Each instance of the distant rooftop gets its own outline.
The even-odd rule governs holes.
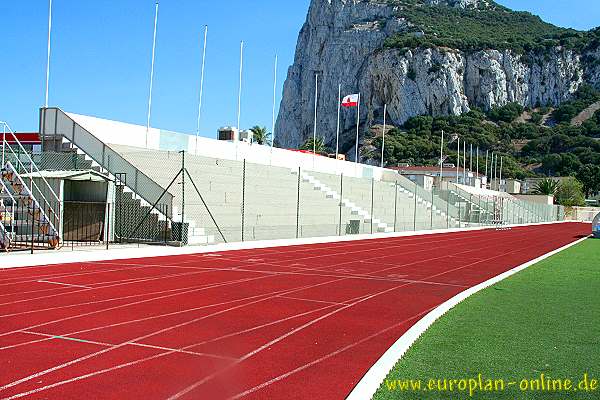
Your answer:
[[[390,169],[398,171],[401,173],[412,173],[416,174],[423,173],[429,173],[433,174],[435,173],[439,173],[441,167],[437,166],[404,166],[400,167],[387,167]],[[442,170],[445,173],[456,173],[457,169],[456,167],[443,167]],[[461,167],[458,168],[459,173],[464,173],[465,169]],[[478,175],[473,171],[472,173],[475,175]],[[485,176],[480,173],[479,176]],[[466,171],[469,172],[468,168]]]

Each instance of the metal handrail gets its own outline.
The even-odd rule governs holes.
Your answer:
[[[154,203],[158,197],[164,190],[164,188],[107,145],[86,129],[75,121],[72,118],[59,108],[44,108],[40,110],[41,114],[40,120],[41,124],[40,130],[40,134],[44,136],[49,134],[45,132],[45,126],[48,122],[46,113],[49,111],[54,111],[54,129],[50,135],[57,137],[61,137],[66,139],[82,151],[99,165],[113,175],[126,172],[113,167],[110,157],[113,157],[113,164],[115,160],[121,165],[125,165],[136,173],[132,180],[128,175],[125,183],[135,194],[150,204]],[[75,128],[79,127],[78,135],[85,134],[86,139],[92,139],[102,145],[99,148],[91,149],[87,145],[83,145],[75,136]],[[72,126],[72,132],[65,132],[57,130],[57,120],[59,115],[63,118],[67,119]],[[165,193],[162,201],[167,210],[167,218],[171,218],[172,206],[174,196],[170,193]],[[143,185],[137,182],[137,177],[142,178],[146,181]]]
[[[426,190],[413,182],[411,180],[400,174],[399,173],[396,181],[399,185],[406,189],[412,192],[416,190],[418,197],[428,202],[432,202],[432,197],[431,192]],[[439,210],[444,212],[448,211],[452,218],[458,218],[458,209],[453,205],[438,196],[436,196],[434,191],[433,201],[433,205]]]
[[[38,175],[46,185],[49,191],[57,202],[56,204],[60,207],[60,199],[52,188],[35,163],[29,154],[24,148],[8,124],[4,121],[0,121],[0,122],[4,127],[2,142],[3,156],[4,167],[6,163],[5,156],[5,148],[8,148],[17,161],[18,165],[26,171],[25,165],[21,161],[19,155],[16,154],[10,145],[6,147],[6,128],[8,132],[12,137],[29,161],[31,170],[35,169]],[[31,181],[33,187],[34,185],[39,194],[55,218],[60,218],[49,202],[33,179]],[[35,194],[31,193],[32,197]]]

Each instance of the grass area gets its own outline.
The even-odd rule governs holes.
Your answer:
[[[595,391],[578,390],[574,392],[520,391],[519,385],[524,377],[528,380],[539,379],[542,373],[551,379],[571,379],[577,386],[585,373],[589,374],[588,387],[592,386],[592,379],[600,380],[600,240],[590,239],[533,266],[496,285],[479,292],[454,308],[431,327],[395,366],[374,397],[378,400],[405,399],[600,399],[600,382]],[[478,379],[478,374],[482,374],[483,388],[487,379],[505,379],[505,390],[497,392],[478,391],[480,386],[470,396],[468,385],[464,392],[454,386],[454,392],[423,391],[429,380],[448,379]],[[399,381],[411,380],[423,380],[421,391],[390,391],[386,385]]]

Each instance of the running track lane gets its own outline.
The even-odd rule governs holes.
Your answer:
[[[430,310],[465,289],[587,235],[590,225],[572,223],[518,228],[508,231],[490,230],[201,254],[11,269],[0,271],[0,398],[5,399],[210,399],[233,398],[256,399],[343,399],[375,361],[413,324]]]

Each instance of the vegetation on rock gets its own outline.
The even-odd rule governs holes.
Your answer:
[[[577,51],[582,53],[600,46],[600,28],[586,32],[563,28],[545,22],[540,18],[528,12],[517,12],[490,1],[479,7],[462,9],[445,5],[430,5],[418,0],[395,0],[391,2],[400,6],[398,16],[405,19],[413,25],[413,31],[395,34],[385,41],[385,47],[403,49],[445,47],[467,51],[475,51],[488,49],[507,50],[522,54],[537,53],[544,53],[559,46]]]
[[[448,155],[446,162],[456,163],[457,141],[448,144],[449,137],[456,134],[460,137],[462,154],[462,143],[466,141],[468,152],[472,143],[474,151],[478,147],[480,151],[479,163],[481,172],[485,172],[485,163],[486,151],[493,152],[504,158],[503,177],[520,179],[538,176],[577,176],[584,185],[585,194],[592,195],[600,191],[600,127],[600,110],[580,126],[574,126],[564,121],[553,126],[542,126],[530,120],[526,122],[516,122],[522,111],[520,106],[511,103],[503,107],[494,108],[486,114],[478,110],[473,110],[460,116],[445,116],[441,117],[421,116],[411,118],[403,126],[391,130],[386,136],[385,155],[385,165],[394,166],[400,163],[409,163],[415,165],[439,165],[440,141],[442,130],[445,134],[444,154]],[[600,94],[588,86],[581,90],[570,104],[576,104],[578,110]],[[379,136],[368,141],[375,147],[374,160],[379,161],[382,141]],[[475,154],[473,164],[474,170],[478,159]],[[526,143],[522,146],[516,146],[515,143]],[[470,164],[469,153],[466,164]]]

